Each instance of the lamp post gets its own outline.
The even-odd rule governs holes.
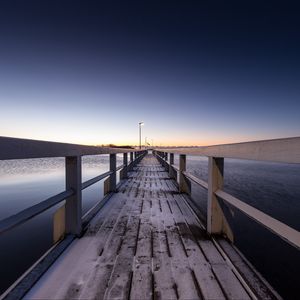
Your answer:
[[[139,122],[139,149],[141,149],[141,128],[144,124],[144,122]]]

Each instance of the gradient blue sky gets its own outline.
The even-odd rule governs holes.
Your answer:
[[[247,2],[213,1],[209,3],[198,1],[145,1],[139,2],[109,1],[105,4],[99,1],[0,1],[0,135],[27,138],[88,144],[138,144],[138,121],[144,121],[143,136],[157,145],[202,145],[294,136],[300,136],[300,33],[299,8],[287,2]]]

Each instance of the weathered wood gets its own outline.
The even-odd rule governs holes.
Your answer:
[[[174,216],[174,220],[176,220],[176,224],[182,239],[188,258],[190,266],[194,273],[202,295],[204,299],[226,299],[214,275],[211,267],[209,263],[204,256],[195,237],[186,222],[186,216],[184,215],[185,209],[181,208],[186,205],[182,199],[178,199],[181,203],[180,207],[176,201],[174,197],[169,197],[169,204]]]
[[[132,286],[131,285],[130,298],[133,299],[149,299],[149,300],[153,298],[152,281],[152,234],[150,216],[151,218],[151,200],[147,199],[143,199],[142,206],[142,212],[140,216],[140,225],[138,233],[135,257],[133,265]]]
[[[171,255],[169,250],[169,246],[163,221],[159,199],[154,196],[151,200],[152,204],[151,215],[151,219],[153,230],[153,265],[154,287],[154,299],[177,299],[178,297],[177,287],[173,275],[171,265]]]
[[[65,163],[66,171],[66,190],[72,189],[74,192],[74,194],[66,200],[65,208],[66,214],[66,233],[71,234],[80,235],[82,228],[82,219],[81,221],[82,213],[82,195],[81,184],[82,186],[81,179],[81,156],[74,156],[72,157],[66,157]]]
[[[248,216],[255,221],[262,225],[275,234],[287,242],[291,245],[299,249],[300,249],[300,232],[279,221],[272,217],[245,203],[231,195],[221,190],[216,190],[215,194],[222,199]]]
[[[134,153],[132,152],[130,152],[130,162],[133,162],[134,157]]]
[[[62,143],[43,141],[36,140],[24,139],[5,137],[0,137],[0,160],[17,159],[39,158],[46,157],[71,157],[75,156],[92,155],[106,154],[117,153],[124,153],[131,152],[133,149],[116,148],[102,147],[88,146],[73,144]]]
[[[240,159],[244,159],[266,161],[289,163],[300,163],[300,137],[294,137],[290,138],[287,138],[268,140],[255,141],[242,143],[208,146],[185,148],[165,148],[163,151],[171,153],[212,157],[218,157]]]
[[[128,166],[128,155],[129,154],[125,153],[123,155],[123,169],[121,170],[120,177],[121,179],[125,179],[127,178]]]
[[[54,244],[64,237],[65,231],[65,205],[63,205],[57,209],[53,216],[53,242]]]
[[[63,192],[47,199],[20,212],[5,219],[0,221],[0,234],[13,228],[29,220],[39,214],[59,203],[74,194],[73,190],[69,189],[69,190]]]
[[[195,183],[206,189],[208,189],[208,183],[193,175],[185,171],[184,173],[183,171],[183,175],[187,177],[187,178],[191,180]]]
[[[249,296],[245,290],[243,286],[239,281],[226,262],[214,245],[205,232],[200,226],[194,215],[191,210],[187,208],[182,199],[176,199],[178,205],[184,213],[187,221],[195,238],[197,239],[198,243],[201,248],[213,271],[221,287],[227,298],[232,299],[249,299]]]
[[[252,291],[254,291],[256,295],[259,299],[279,299],[281,298],[266,281],[262,278],[260,274],[256,272],[253,266],[251,266],[249,262],[245,260],[245,258],[241,256],[241,254],[237,252],[235,248],[227,241],[223,239],[218,239],[218,242],[222,248],[228,256],[241,275],[250,287]]]
[[[173,179],[175,179],[177,174],[175,172],[173,168],[174,162],[174,153],[170,153],[169,166],[169,177]]]
[[[135,253],[136,249],[139,226],[139,219],[138,214],[140,213],[142,201],[134,201],[127,227],[126,228],[120,249],[119,249],[117,258],[114,265],[114,268],[108,283],[108,287],[105,292],[104,299],[128,299],[130,295],[131,284],[132,276],[132,267]]]
[[[165,227],[167,237],[169,245],[170,253],[172,257],[171,261],[172,271],[178,290],[178,294],[180,299],[201,299],[201,293],[198,288],[194,281],[192,271],[190,267],[188,262],[186,250],[182,242],[182,240],[175,223],[169,207],[167,203],[167,199],[163,197],[160,202],[161,203],[162,213],[164,217]]]
[[[224,158],[218,158],[212,157],[214,158],[209,158],[208,173],[208,190],[207,213],[207,230],[209,234],[222,233],[223,225],[222,219],[223,215],[217,198],[215,192],[223,187],[223,176],[224,162]]]
[[[109,178],[109,191],[111,192],[115,192],[116,190],[116,154],[110,154],[110,171],[112,172]]]
[[[207,232],[210,234],[225,234],[232,242],[234,238],[233,233],[228,223],[217,198],[215,192],[223,187],[224,158],[209,157],[208,168],[208,189],[207,212]]]
[[[108,287],[108,283],[110,279],[117,256],[125,234],[128,221],[129,220],[132,202],[128,203],[126,202],[121,212],[117,218],[109,218],[109,220],[103,228],[99,234],[102,235],[108,236],[107,240],[101,241],[101,236],[99,240],[97,237],[98,243],[97,249],[98,255],[98,259],[96,259],[94,268],[90,270],[90,274],[85,283],[80,294],[80,299],[103,299],[105,292]],[[119,194],[118,197],[122,197]]]
[[[148,155],[134,167],[133,171],[128,173],[129,178],[120,185],[119,189],[99,212],[91,222],[82,238],[77,239],[32,289],[27,298],[36,299],[150,299],[221,299],[225,297],[229,299],[249,299],[246,288],[234,274],[228,261],[224,259],[191,211],[185,201],[186,194],[180,194],[176,191],[175,186],[168,177],[168,172],[164,171],[156,159],[152,155]]]
[[[113,172],[110,171],[106,172],[100,175],[86,181],[87,182],[82,183],[82,190],[85,189],[90,186],[94,184],[103,179],[112,174],[112,173]]]
[[[99,247],[101,247],[101,243],[105,243],[107,239],[107,235],[105,235],[105,228],[112,226],[118,221],[118,216],[124,207],[125,201],[120,199],[122,201],[113,201],[108,203],[97,215],[91,222],[84,236],[69,247],[64,255],[57,260],[51,268],[35,286],[32,292],[27,295],[26,299],[38,298],[36,299],[63,299],[78,298],[82,292],[86,284],[91,273],[96,267],[99,256]],[[46,280],[48,284],[45,287],[42,283]],[[53,290],[53,286],[56,286],[55,291]]]
[[[186,179],[186,178],[183,174],[186,170],[186,155],[182,155],[182,153],[179,157],[179,191],[183,193],[187,193],[189,196],[191,193],[191,185],[190,181]]]

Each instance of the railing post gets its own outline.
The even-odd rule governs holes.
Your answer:
[[[168,161],[167,163],[168,159],[168,154],[166,151],[164,154],[164,161],[165,169],[169,168],[168,167]]]
[[[123,179],[127,178],[128,166],[128,153],[123,153],[123,168],[121,174],[122,174],[121,178]]]
[[[187,180],[183,174],[184,171],[186,171],[186,155],[182,154],[180,154],[179,159],[179,192],[181,192],[186,193],[190,195],[191,193],[191,186],[190,181],[187,181]]]
[[[228,238],[233,241],[233,234],[231,229],[224,215],[221,207],[215,194],[218,189],[222,189],[223,185],[224,163],[224,158],[214,157],[209,157],[208,170],[208,190],[207,213],[207,230],[209,234],[220,234],[225,233]]]
[[[173,167],[172,167],[174,164],[174,153],[170,153],[169,164],[169,174],[170,178],[174,178],[174,176]]]
[[[66,190],[71,189],[74,191],[74,195],[67,199],[65,206],[65,229],[67,234],[73,234],[77,235],[77,236],[81,234],[82,226],[82,219],[81,221],[82,213],[82,193],[81,186],[82,182],[81,175],[81,156],[69,156],[71,157],[66,157],[65,161],[66,181]]]
[[[110,154],[110,171],[112,171],[112,174],[110,176],[110,182],[109,180],[110,188],[110,192],[115,192],[116,190],[116,154]]]
[[[133,161],[133,152],[130,152],[130,163],[134,162]]]

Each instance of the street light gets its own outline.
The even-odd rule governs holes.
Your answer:
[[[141,128],[144,124],[144,122],[139,122],[139,147],[141,150]]]

